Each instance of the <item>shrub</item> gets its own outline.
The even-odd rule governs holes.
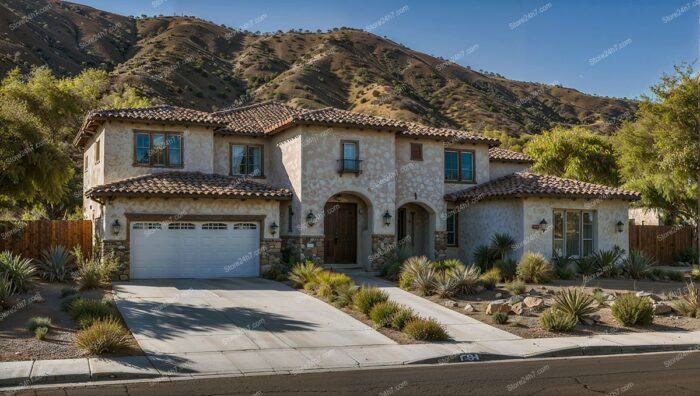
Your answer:
[[[666,272],[666,276],[672,281],[679,282],[683,282],[684,280],[684,275],[682,272],[674,271],[671,270]]]
[[[336,289],[336,294],[333,300],[334,306],[341,308],[345,307],[351,304],[354,296],[359,288],[353,283],[349,284],[343,284],[339,285]]]
[[[684,316],[693,317],[700,313],[700,291],[694,283],[691,282],[687,284],[686,290],[681,297],[674,305],[674,309]]]
[[[653,313],[654,309],[651,300],[647,297],[640,297],[630,293],[619,296],[612,307],[612,313],[618,322],[624,326],[645,325],[652,323],[653,319]]]
[[[399,281],[401,288],[408,290],[412,289],[414,286],[414,279],[418,273],[424,273],[427,271],[432,269],[430,262],[426,256],[416,256],[406,259],[402,265]]]
[[[420,269],[415,273],[413,275],[412,288],[418,292],[423,295],[431,295],[435,289],[436,283],[436,278],[437,272],[432,268],[428,266]]]
[[[492,319],[494,323],[499,324],[503,324],[507,323],[508,319],[509,319],[508,314],[504,312],[496,312],[492,315]]]
[[[572,255],[565,256],[556,251],[555,251],[552,259],[552,263],[554,266],[555,276],[560,279],[569,279],[573,278],[574,274],[573,270],[571,268],[572,264],[576,262]]]
[[[526,289],[526,285],[523,281],[519,280],[514,280],[510,282],[505,284],[505,287],[511,294],[516,295],[525,293]]]
[[[431,262],[431,266],[435,271],[439,272],[443,272],[464,267],[464,264],[460,260],[456,259],[446,259],[441,261],[435,261]]]
[[[691,268],[690,272],[689,270],[689,277],[694,281],[700,280],[700,268],[698,265],[693,265]]]
[[[480,281],[483,286],[488,290],[494,290],[497,284],[501,278],[501,274],[499,268],[492,268],[480,276]]]
[[[65,287],[61,289],[61,294],[60,292],[61,298],[63,298],[67,296],[75,294],[79,294],[79,292],[77,289],[70,287]]]
[[[11,251],[5,251],[0,254],[0,276],[6,277],[8,279],[11,286],[11,294],[23,293],[35,286],[37,269],[30,259],[25,259],[18,255],[14,255]]]
[[[493,261],[494,261],[493,252],[487,245],[480,245],[475,248],[473,253],[473,257],[475,265],[478,265],[482,270],[486,270],[490,268]]]
[[[479,266],[471,265],[467,267],[463,266],[458,268],[453,269],[447,272],[448,277],[454,280],[455,283],[454,288],[454,294],[467,295],[476,294],[478,291],[480,272]]]
[[[568,332],[573,330],[578,322],[575,316],[551,308],[542,313],[539,319],[540,325],[544,330],[552,332]]]
[[[115,310],[108,301],[93,299],[84,299],[80,298],[73,302],[70,306],[69,310],[80,328],[89,327],[95,321],[113,318],[117,317]]]
[[[425,341],[440,341],[447,340],[448,336],[444,328],[437,322],[431,319],[426,319],[416,318],[409,321],[405,326],[403,330],[404,333],[416,340]]]
[[[455,279],[448,274],[444,272],[438,272],[434,277],[432,288],[428,289],[433,292],[441,298],[445,298],[453,296],[456,292],[456,287],[457,283]]]
[[[391,327],[397,330],[402,331],[407,323],[413,319],[414,317],[413,311],[407,308],[400,308],[394,315],[391,322]]]
[[[504,260],[498,260],[494,262],[494,268],[498,268],[501,272],[501,276],[503,280],[511,280],[515,278],[517,273],[517,262],[513,259],[506,259]]]
[[[345,274],[328,271],[324,271],[316,276],[316,294],[323,297],[330,297],[335,295],[337,288],[341,285],[350,285],[354,283],[351,278]]]
[[[489,248],[492,252],[493,256],[501,260],[501,261],[505,261],[507,254],[511,252],[516,247],[516,242],[514,238],[507,234],[495,233],[491,239]]]
[[[386,302],[388,299],[388,294],[380,289],[373,287],[363,287],[358,290],[353,299],[353,303],[356,309],[366,315],[367,315],[375,304],[382,302]]]
[[[624,251],[618,248],[615,248],[610,250],[602,250],[595,252],[591,255],[591,258],[595,272],[604,277],[615,277],[618,273],[618,266],[621,258]]]
[[[592,296],[585,294],[584,289],[572,288],[567,288],[556,293],[553,300],[553,309],[563,312],[572,316],[579,322],[581,322],[584,316],[594,313],[597,309],[592,306],[594,299]]]
[[[47,317],[33,317],[28,320],[28,321],[26,325],[27,330],[31,332],[34,332],[37,328],[42,327],[46,327],[48,328],[52,326],[52,322],[51,318]]]
[[[391,325],[394,315],[399,311],[400,307],[395,303],[390,301],[386,301],[375,304],[370,311],[369,316],[372,321],[377,325],[383,327],[387,327]]]
[[[100,320],[95,322],[90,326],[78,332],[76,336],[76,344],[78,348],[86,352],[97,355],[108,353],[114,353],[128,346],[129,339],[127,331],[117,319],[108,319],[106,320]]]
[[[0,310],[5,307],[8,307],[10,304],[10,300],[12,293],[12,286],[7,276],[0,275]]]
[[[550,281],[553,276],[553,266],[541,253],[526,252],[523,256],[517,268],[517,274],[519,278],[525,282],[544,283]]]
[[[605,294],[601,288],[597,287],[593,289],[591,296],[597,303],[601,304],[605,302],[606,298]]]
[[[104,257],[101,259],[91,259],[78,264],[78,267],[76,280],[80,290],[87,290],[99,288],[108,285],[111,274],[119,268],[119,261],[113,257]]]
[[[596,271],[594,262],[592,256],[586,256],[576,259],[576,265],[578,274],[585,276],[590,276],[594,275]]]
[[[48,327],[40,326],[42,327],[38,327],[34,330],[35,336],[38,340],[43,340],[48,333],[49,331],[49,327]]]
[[[81,298],[82,297],[78,294],[69,294],[60,299],[61,310],[65,311],[69,311],[73,303]]]
[[[640,251],[631,251],[627,257],[622,261],[622,270],[627,276],[633,279],[642,279],[646,277],[654,264],[654,260],[642,252]]]
[[[694,247],[688,247],[683,250],[679,255],[674,258],[675,262],[690,263],[698,263],[698,250]]]
[[[384,278],[395,281],[399,279],[399,275],[401,270],[401,263],[398,261],[391,261],[384,264],[381,269],[380,274]]]
[[[296,264],[292,269],[287,278],[297,287],[302,287],[308,283],[315,280],[317,277],[323,270],[322,268],[311,261],[307,261],[307,262]]]
[[[70,279],[71,267],[73,258],[68,250],[62,246],[59,245],[50,247],[42,252],[42,258],[39,262],[39,271],[42,278],[50,282],[65,282]]]

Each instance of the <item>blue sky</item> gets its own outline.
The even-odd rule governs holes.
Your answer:
[[[346,26],[368,30],[419,51],[453,60],[460,64],[499,73],[511,79],[561,84],[589,93],[601,95],[633,98],[647,92],[663,72],[671,72],[673,65],[682,62],[697,62],[699,55],[698,0],[595,0],[577,1],[571,0],[435,1],[383,0],[325,1],[302,0],[298,1],[134,0],[78,0],[83,4],[125,15],[192,15],[232,27],[248,26],[248,30],[272,31],[294,29],[324,30],[335,27]]]

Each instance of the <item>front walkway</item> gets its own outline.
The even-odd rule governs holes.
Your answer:
[[[389,282],[365,272],[345,272],[354,279],[357,284],[377,287],[387,292],[391,300],[412,309],[415,313],[421,316],[434,319],[444,326],[448,333],[454,341],[461,342],[501,341],[522,339],[517,336],[452,310],[403,290]]]

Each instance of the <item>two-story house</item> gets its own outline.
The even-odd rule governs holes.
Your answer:
[[[84,148],[84,217],[93,220],[95,233],[103,248],[118,253],[124,265],[120,278],[197,278],[254,276],[280,260],[281,252],[327,264],[351,264],[375,270],[401,250],[406,254],[422,254],[435,258],[456,257],[470,263],[474,249],[498,232],[511,234],[519,243],[513,258],[530,249],[550,256],[555,249],[567,254],[581,255],[616,245],[627,249],[627,203],[638,195],[618,189],[525,172],[531,163],[527,156],[498,148],[499,140],[456,130],[430,127],[332,108],[305,110],[270,101],[211,113],[170,106],[130,109],[99,110],[88,113],[74,143]]]

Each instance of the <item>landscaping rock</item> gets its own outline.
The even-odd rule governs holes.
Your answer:
[[[588,317],[595,321],[597,323],[599,323],[601,320],[601,316],[597,314],[592,314],[588,316]]]
[[[544,301],[542,298],[536,297],[527,297],[523,300],[523,304],[528,308],[540,308],[544,306]]]
[[[509,298],[508,301],[511,305],[513,304],[522,302],[524,299],[522,296],[518,295],[514,295]]]
[[[657,315],[662,315],[671,313],[673,311],[672,307],[666,304],[660,303],[654,305],[654,314]]]
[[[523,308],[523,304],[522,302],[518,302],[512,305],[510,310],[517,315],[522,315],[524,310]]]
[[[444,302],[443,301],[443,305],[447,307],[458,307],[459,305],[458,303],[454,301],[449,300]]]
[[[495,296],[496,299],[501,299],[503,296],[503,294],[501,293],[496,293]]]
[[[596,322],[595,320],[589,317],[582,317],[581,320],[583,324],[590,326],[594,325]]]
[[[606,299],[608,301],[613,301],[615,300],[615,296],[611,295],[608,295]]]
[[[467,313],[472,313],[476,311],[476,309],[470,304],[466,304],[464,308],[464,311]]]
[[[511,307],[506,300],[496,300],[489,303],[486,309],[486,315],[490,315],[496,312],[501,312],[508,313],[511,311]]]
[[[539,294],[535,289],[531,289],[528,293],[530,295],[539,295]]]
[[[554,290],[548,290],[550,289],[546,290],[546,294],[551,295],[552,295],[556,294]]]

